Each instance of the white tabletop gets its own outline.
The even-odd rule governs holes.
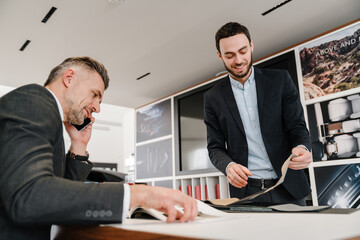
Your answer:
[[[315,239],[343,239],[355,237],[360,237],[360,211],[349,214],[309,213],[236,213],[232,214],[231,218],[219,218],[205,222],[175,223],[168,224],[164,222],[153,220],[131,219],[126,221],[122,224],[109,225],[125,229],[166,234],[205,239],[269,239],[286,240],[290,239],[294,240]]]

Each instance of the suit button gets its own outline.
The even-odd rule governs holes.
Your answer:
[[[87,217],[91,217],[92,215],[92,211],[91,210],[87,210],[85,213],[86,218]]]
[[[247,150],[247,146],[245,144],[243,147],[243,150]]]
[[[107,217],[111,217],[113,215],[112,211],[108,210],[107,212],[106,210],[106,215]]]
[[[99,213],[99,215],[101,218],[105,217],[106,213],[105,210],[101,210]]]
[[[93,217],[96,218],[99,216],[99,211],[95,210],[94,210],[92,214]]]

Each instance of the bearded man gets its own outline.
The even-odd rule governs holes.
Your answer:
[[[204,95],[204,119],[207,129],[207,145],[210,159],[215,167],[226,176],[229,182],[230,196],[242,198],[270,187],[276,183],[281,175],[281,167],[291,153],[298,155],[290,161],[289,168],[284,182],[273,190],[254,199],[253,202],[259,204],[275,204],[292,203],[300,205],[306,205],[305,198],[310,192],[310,187],[304,170],[312,161],[312,156],[309,150],[311,146],[308,132],[304,119],[303,109],[299,99],[299,94],[287,71],[281,70],[260,69],[252,65],[252,55],[254,47],[249,31],[245,26],[235,22],[229,22],[219,29],[215,37],[218,56],[223,63],[229,74],[224,77],[211,89]]]

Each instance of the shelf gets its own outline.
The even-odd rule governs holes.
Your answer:
[[[180,179],[176,179],[175,184],[175,190],[179,190],[188,195],[194,198],[201,200],[214,199],[225,198],[229,198],[228,181],[227,183],[226,177],[222,176],[206,176],[204,177],[184,178]]]
[[[333,160],[319,161],[311,163],[309,166],[310,167],[319,167],[332,166],[348,164],[353,164],[360,163],[360,158],[351,158],[353,159],[349,159]]]

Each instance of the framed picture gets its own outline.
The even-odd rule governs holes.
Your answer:
[[[304,94],[305,100],[309,100],[339,92],[345,91],[351,89],[360,87],[360,43],[360,23],[356,23],[356,24],[306,44],[299,47],[299,51]]]
[[[167,139],[153,142],[137,146],[136,149],[136,179],[144,179],[158,177],[163,177],[172,176],[172,138]]]
[[[171,121],[171,99],[165,101],[151,105],[148,107],[143,108],[136,113],[136,142],[138,143],[144,141],[149,140],[168,135],[172,134]]]
[[[322,167],[318,167],[314,168],[315,173],[316,185],[318,201],[319,205],[327,205],[333,208],[360,208],[360,163],[358,164],[350,164],[331,166]]]

